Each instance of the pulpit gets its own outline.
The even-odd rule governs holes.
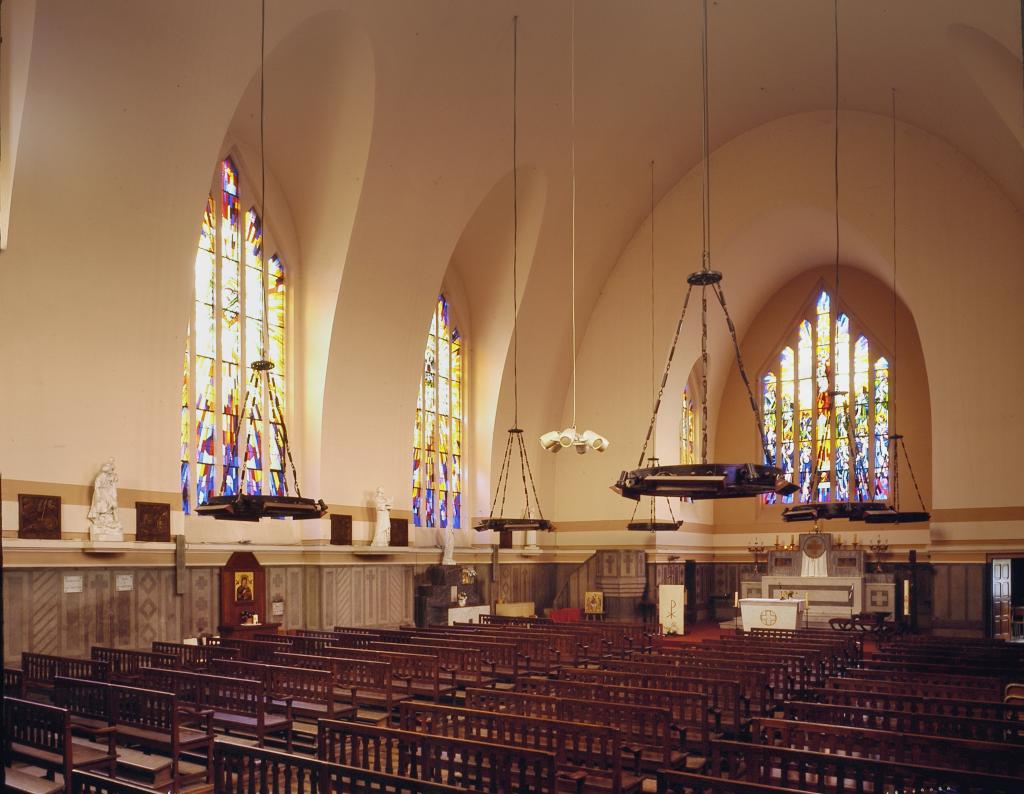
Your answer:
[[[805,603],[803,599],[747,598],[740,600],[740,605],[743,630],[749,630],[757,628],[793,630],[803,627],[805,618]]]

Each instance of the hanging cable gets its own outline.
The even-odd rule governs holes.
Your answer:
[[[513,180],[513,263],[512,271],[513,279],[512,307],[513,311],[513,369],[514,427],[518,428],[518,297],[517,274],[518,246],[518,201],[517,114],[518,85],[517,81],[518,63],[518,15],[513,20],[513,61],[512,92],[513,97],[512,110],[512,146]]]
[[[711,233],[710,210],[710,151],[709,128],[709,98],[708,13],[707,0],[702,0],[701,58],[702,78],[702,125],[701,129],[702,141],[702,234],[703,241],[702,258],[702,270],[710,271],[710,241]]]
[[[576,261],[576,182],[575,105],[575,0],[570,0],[570,122],[571,215],[571,336],[572,372],[572,428],[576,429],[576,399],[577,383],[576,360],[576,309],[575,305]]]

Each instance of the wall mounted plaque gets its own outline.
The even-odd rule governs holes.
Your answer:
[[[390,540],[389,545],[393,547],[407,547],[409,538],[408,519],[396,518],[392,517],[390,520]]]
[[[170,504],[164,503],[136,502],[136,540],[148,542],[170,542]]]
[[[352,545],[352,516],[343,514],[330,514],[331,537],[330,540],[331,545],[340,545],[347,546]]]
[[[47,495],[18,494],[19,514],[18,537],[33,539],[60,539],[61,533],[61,498],[57,496]]]

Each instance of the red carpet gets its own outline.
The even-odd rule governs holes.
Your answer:
[[[656,644],[666,648],[676,644],[700,642],[709,639],[717,639],[723,635],[731,634],[731,631],[721,629],[718,622],[707,621],[687,626],[685,634],[658,638]]]

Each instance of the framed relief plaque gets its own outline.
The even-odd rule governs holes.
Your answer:
[[[19,514],[18,537],[32,539],[60,539],[61,533],[61,497],[49,495],[42,495],[18,494]]]
[[[344,514],[330,514],[330,528],[331,534],[330,543],[333,545],[342,545],[347,546],[352,545],[352,516]]]
[[[150,542],[170,542],[170,504],[163,503],[136,502],[136,540]]]

